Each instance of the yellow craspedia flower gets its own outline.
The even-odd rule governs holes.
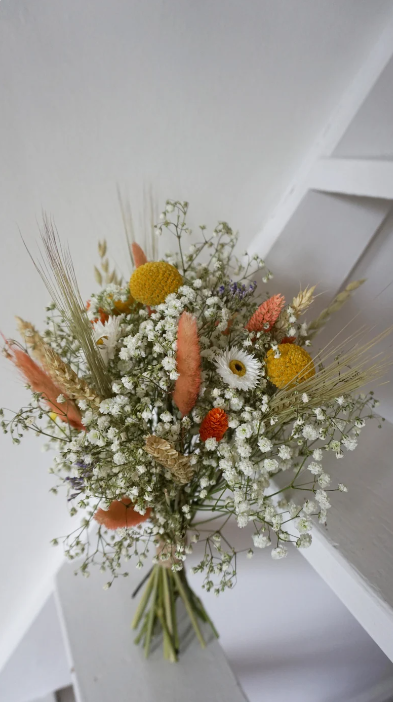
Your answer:
[[[164,302],[168,294],[176,292],[183,282],[182,277],[177,269],[169,263],[162,261],[157,262],[148,262],[136,268],[131,277],[130,282],[130,292],[134,299],[146,305],[157,305]]]
[[[279,388],[288,387],[292,387],[301,382],[310,378],[315,375],[315,368],[310,355],[302,347],[289,343],[285,343],[278,346],[280,357],[275,358],[273,348],[267,352],[266,359],[267,374],[270,381]]]

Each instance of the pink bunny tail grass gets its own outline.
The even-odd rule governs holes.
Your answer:
[[[135,242],[133,242],[131,246],[135,267],[137,268],[143,265],[148,262],[148,260],[142,248]]]
[[[173,400],[181,412],[183,416],[187,415],[195,405],[199,392],[201,381],[201,362],[196,319],[189,313],[184,311],[180,318],[178,326],[177,351],[177,371],[180,375],[176,381]]]
[[[260,305],[247,324],[246,329],[250,332],[257,332],[261,331],[268,332],[273,327],[279,316],[285,304],[285,300],[283,296],[279,294],[273,296]]]
[[[85,429],[81,421],[81,415],[76,405],[70,400],[66,396],[54,383],[50,377],[45,373],[39,365],[35,363],[29,355],[20,349],[8,344],[9,358],[19,370],[34,391],[42,394],[44,400],[50,409],[57,414],[62,421],[69,423],[72,427],[81,431]],[[65,397],[66,402],[60,405],[56,400],[61,393]]]

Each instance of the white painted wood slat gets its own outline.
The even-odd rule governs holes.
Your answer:
[[[318,160],[312,169],[309,178],[309,188],[313,190],[350,195],[378,198],[393,199],[393,161],[388,160],[356,159],[346,159],[331,158]]]
[[[119,580],[116,584],[116,593],[104,592],[102,576],[97,568],[93,568],[89,580],[74,576],[75,565],[65,564],[59,572],[56,583],[58,604],[73,671],[76,702],[107,702],[111,700],[122,702],[198,702],[205,700],[212,702],[247,702],[217,640],[210,641],[206,649],[202,650],[197,641],[193,638],[181,657],[181,664],[171,664],[163,659],[161,648],[153,652],[148,660],[144,659],[143,650],[132,643],[135,635],[130,626],[138,601],[131,598],[131,592],[141,579],[140,572],[132,569],[129,578]]]

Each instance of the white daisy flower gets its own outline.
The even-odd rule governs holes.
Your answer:
[[[122,317],[120,316],[109,316],[108,320],[103,324],[101,321],[97,321],[93,326],[94,339],[100,350],[105,364],[107,365],[109,361],[114,358],[116,345],[120,335],[120,324]]]
[[[242,390],[249,390],[255,388],[261,372],[261,364],[254,356],[235,346],[233,346],[222,353],[218,356],[215,362],[217,367],[217,372],[230,387]]]

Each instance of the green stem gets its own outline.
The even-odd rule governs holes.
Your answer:
[[[147,628],[144,649],[145,657],[147,658],[149,654],[154,621],[156,613],[156,601],[158,585],[159,575],[160,574],[159,565],[154,568],[153,580],[152,595],[152,605],[147,616]]]
[[[206,645],[201,632],[191,604],[187,594],[186,590],[178,573],[174,571],[173,575],[178,591],[183,601],[190,619],[195,631],[197,637],[202,648],[206,648]]]
[[[154,582],[154,569],[153,569],[141,599],[138,606],[131,625],[132,629],[136,629],[142,617],[148,603],[153,586]]]

